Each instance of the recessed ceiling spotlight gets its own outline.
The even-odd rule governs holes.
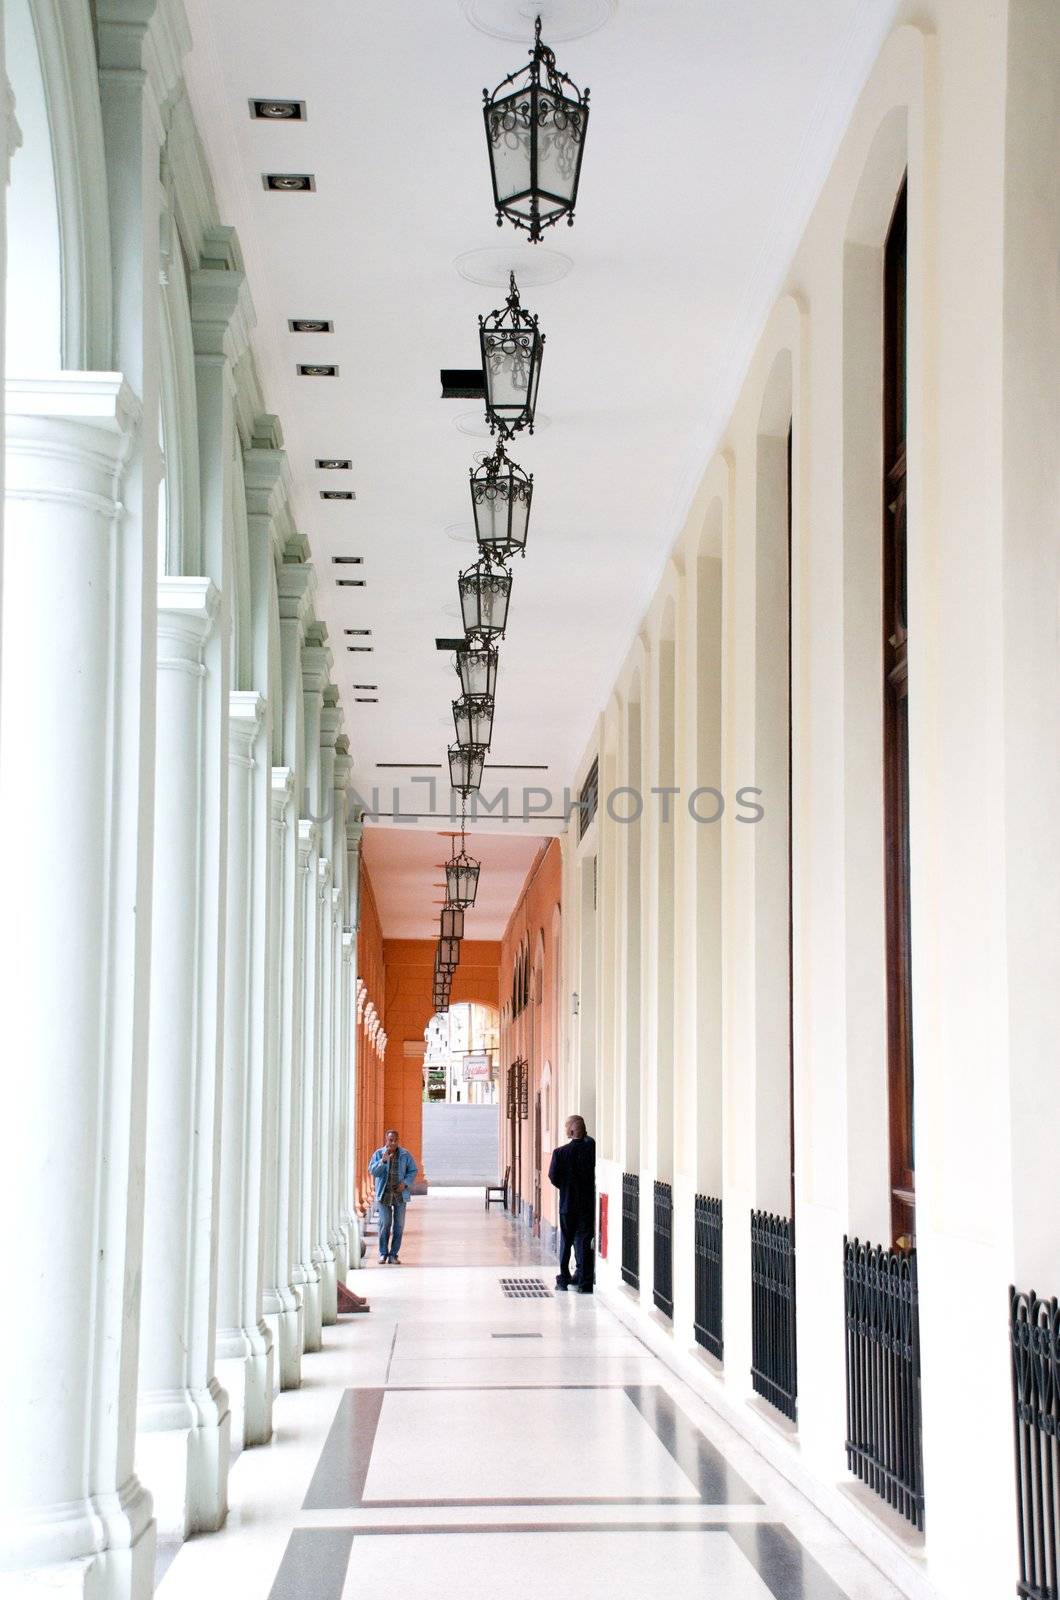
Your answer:
[[[313,192],[316,188],[314,175],[302,173],[267,173],[262,176],[263,186],[267,191],[282,192]]]
[[[288,329],[294,333],[330,333],[334,331],[334,326],[332,321],[328,319],[288,319]]]
[[[364,558],[359,556],[344,556],[340,555],[331,557],[333,564],[363,564]]]
[[[297,371],[299,375],[313,377],[337,377],[339,370],[338,366],[333,364],[297,364]]]
[[[348,636],[357,636],[366,637],[371,635],[372,630],[367,628],[346,628],[342,631]]]
[[[262,99],[251,99],[249,103],[252,119],[287,121],[306,121],[306,102],[298,100]]]
[[[320,470],[350,470],[352,466],[352,460],[341,458],[316,458],[315,467]]]
[[[355,703],[378,703],[378,697],[369,697],[355,696]]]
[[[352,687],[354,690],[365,691],[377,691],[379,686],[374,684],[353,684]]]
[[[327,501],[351,501],[355,499],[356,495],[354,491],[342,490],[320,490],[320,499]]]
[[[362,579],[336,579],[337,586],[354,587],[366,587],[366,580]]]
[[[356,646],[350,645],[346,647],[349,653],[371,653],[375,647],[371,646]]]

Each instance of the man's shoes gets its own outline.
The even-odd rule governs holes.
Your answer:
[[[379,1264],[381,1265],[388,1264],[389,1258],[385,1256],[379,1256]]]
[[[557,1290],[566,1291],[570,1285],[568,1280],[560,1277],[557,1277],[555,1281],[555,1286]]]
[[[391,1255],[388,1259],[390,1264],[394,1264],[401,1265],[400,1258],[396,1255]]]
[[[593,1290],[592,1286],[587,1286],[583,1285],[578,1287],[578,1292],[582,1294],[592,1294]]]

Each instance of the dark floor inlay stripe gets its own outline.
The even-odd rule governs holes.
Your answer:
[[[661,1386],[624,1385],[626,1394],[672,1457],[697,1487],[702,1502],[713,1504],[762,1504],[761,1499],[731,1466],[722,1454],[699,1430]]]
[[[329,1510],[347,1508],[361,1503],[378,1425],[384,1390],[374,1389],[346,1389],[340,1402],[303,1503],[305,1510]]]
[[[353,1529],[300,1529],[292,1531],[268,1600],[304,1600],[311,1596],[313,1600],[340,1600],[345,1583],[354,1536]]]
[[[787,1527],[775,1523],[728,1524],[728,1531],[776,1600],[849,1600],[849,1596],[805,1550]]]
[[[494,1339],[540,1339],[544,1336],[538,1332],[493,1332],[490,1336]]]

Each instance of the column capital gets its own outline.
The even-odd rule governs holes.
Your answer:
[[[307,641],[313,633],[317,638],[303,646],[301,663],[302,667],[303,689],[306,694],[322,694],[328,685],[330,672],[333,665],[333,654],[330,648],[322,641],[327,632],[323,623],[313,623],[307,630]]]
[[[308,861],[311,854],[319,846],[320,830],[317,824],[306,819],[299,819],[297,844],[299,859],[304,867],[308,867]]]
[[[201,267],[190,274],[190,308],[195,355],[227,360],[234,366],[249,347],[249,337],[255,321],[246,277],[242,270],[225,270],[219,265]]]
[[[157,593],[158,637],[160,642],[165,641],[170,648],[177,647],[172,659],[198,661],[204,644],[213,630],[220,602],[220,593],[210,578],[203,576],[169,576],[158,579]],[[159,652],[159,666],[167,666],[167,653]]]
[[[47,440],[52,450],[67,442],[70,448],[97,451],[111,468],[122,463],[126,451],[141,422],[142,404],[119,372],[65,371],[61,373],[7,378],[5,385],[6,435],[9,445]]]
[[[274,766],[271,770],[271,813],[274,821],[282,821],[293,799],[294,785],[294,774],[291,768]]]
[[[255,691],[244,691],[236,690],[229,693],[229,732],[230,754],[241,757],[251,764],[253,744],[259,732],[266,708],[267,701]]]
[[[343,738],[336,742],[336,753],[334,787],[339,793],[344,793],[348,787],[353,765],[353,761],[347,750],[340,748]],[[350,843],[349,828],[346,832],[347,845],[348,849]]]
[[[341,731],[344,720],[344,713],[340,705],[330,702],[326,697],[321,718],[321,742],[322,748],[334,749]],[[328,685],[329,690],[334,686]],[[327,697],[328,690],[324,690]]]
[[[349,850],[354,851],[359,850],[363,837],[364,827],[362,816],[352,816],[347,819],[346,828],[347,846]]]
[[[342,956],[344,963],[352,963],[356,947],[356,935],[354,931],[349,929],[344,929],[342,933]]]
[[[315,569],[311,565],[299,562],[285,562],[278,568],[277,581],[281,621],[297,621],[304,630],[312,613],[313,599],[317,585]]]

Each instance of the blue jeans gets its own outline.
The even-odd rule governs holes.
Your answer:
[[[406,1202],[402,1201],[392,1206],[388,1205],[385,1201],[379,1201],[379,1249],[380,1259],[394,1258],[398,1255],[404,1228]]]

